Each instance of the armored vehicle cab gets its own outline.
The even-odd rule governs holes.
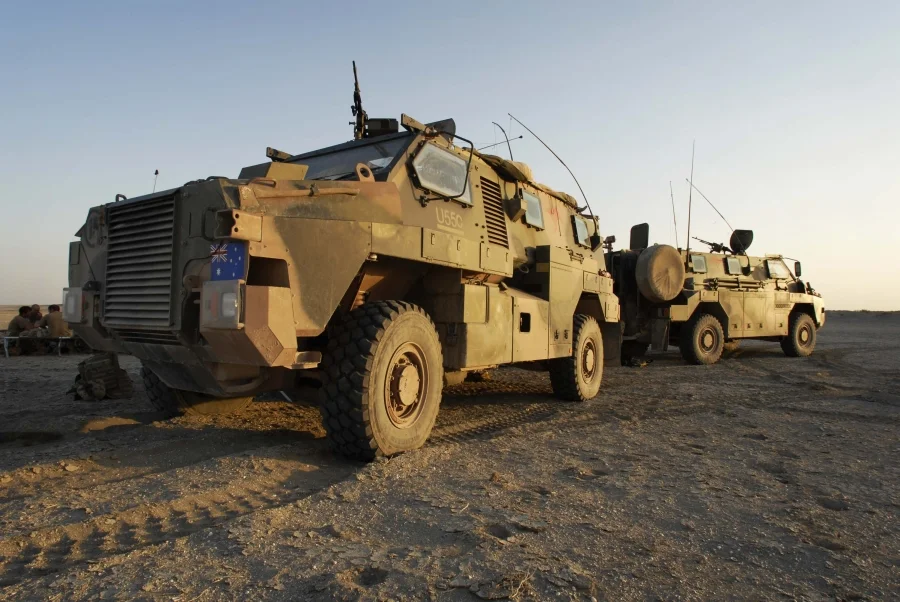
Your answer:
[[[132,354],[141,359],[147,393],[160,410],[203,413],[239,409],[262,391],[291,389],[300,377],[321,382],[321,413],[333,447],[349,457],[367,458],[416,448],[425,442],[434,424],[444,382],[457,382],[468,371],[524,362],[548,369],[556,395],[566,400],[586,400],[598,395],[605,358],[616,362],[620,346],[619,306],[602,256],[597,220],[580,212],[573,197],[536,183],[526,165],[479,153],[456,133],[452,119],[426,126],[403,115],[401,131],[396,119],[358,120],[355,140],[297,156],[269,149],[269,162],[244,168],[236,179],[216,177],[190,182],[178,188],[94,207],[70,247],[69,286],[65,291],[65,318],[95,350]]]
[[[801,281],[801,264],[795,261],[793,274],[781,255],[749,256],[746,252],[752,241],[752,231],[735,230],[728,245],[702,242],[710,246],[709,252],[677,249],[668,245],[649,245],[649,229],[646,223],[632,228],[630,249],[608,253],[608,259],[615,283],[614,289],[620,300],[624,323],[623,358],[641,355],[649,348],[665,351],[670,344],[677,345],[686,361],[697,364],[711,364],[717,362],[727,345],[743,339],[753,339],[779,342],[785,354],[794,357],[809,356],[815,348],[817,331],[825,322],[824,300],[809,284]]]

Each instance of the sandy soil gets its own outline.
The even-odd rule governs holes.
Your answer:
[[[426,449],[367,465],[344,462],[328,453],[314,406],[260,400],[238,415],[210,419],[182,418],[164,422],[150,412],[142,390],[124,402],[76,402],[64,395],[80,357],[0,358],[0,599],[256,600],[473,600],[696,600],[700,599],[805,600],[879,600],[900,598],[900,315],[832,313],[821,333],[818,353],[808,360],[787,359],[775,344],[750,344],[714,367],[686,366],[677,354],[659,355],[647,367],[608,369],[601,398],[580,406],[553,401],[545,374],[502,369],[490,383],[468,383],[447,392],[434,436]],[[137,382],[138,362],[123,360]]]

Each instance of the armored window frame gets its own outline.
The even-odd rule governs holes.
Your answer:
[[[526,211],[524,217],[525,223],[531,226],[541,230],[545,229],[543,217],[542,204],[539,196],[524,189],[521,189],[521,193],[526,203]]]
[[[691,265],[693,273],[707,273],[708,271],[706,260],[706,257],[702,255],[691,255]]]
[[[428,143],[422,146],[411,160],[410,164],[418,186],[424,189],[437,194],[449,200],[455,201],[469,207],[473,205],[471,188],[469,163],[451,151],[434,144]],[[430,177],[429,173],[423,169],[425,161],[436,161],[445,161],[445,167],[453,166],[462,170],[462,182],[464,186],[462,191],[451,189],[447,187],[448,182],[442,182]],[[460,173],[456,173],[454,177],[459,178]]]
[[[725,257],[726,268],[726,272],[730,275],[743,275],[743,270],[740,261],[737,257]]]
[[[781,259],[767,259],[766,264],[767,272],[770,279],[791,279],[791,274],[789,269]],[[775,270],[773,270],[773,266],[777,266]]]
[[[590,248],[590,236],[588,232],[587,222],[582,218],[576,215],[572,215],[572,223],[575,242],[578,245],[586,248]]]

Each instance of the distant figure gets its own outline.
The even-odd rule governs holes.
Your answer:
[[[36,304],[31,306],[30,311],[27,317],[29,321],[33,324],[35,324],[41,320],[43,316],[40,310],[40,305]]]
[[[68,337],[73,336],[65,321],[58,305],[51,305],[47,308],[49,313],[41,318],[37,324],[38,327],[47,327],[49,330],[49,336],[53,338],[64,337]]]
[[[34,325],[29,319],[29,315],[32,309],[27,306],[21,306],[18,311],[18,315],[11,320],[8,326],[8,336],[18,336],[23,332],[33,329]]]

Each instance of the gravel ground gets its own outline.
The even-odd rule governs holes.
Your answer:
[[[673,353],[656,355],[647,367],[607,369],[601,397],[582,405],[554,401],[546,374],[509,369],[496,371],[492,382],[467,383],[446,392],[433,438],[423,450],[367,465],[346,462],[329,454],[314,406],[261,400],[229,417],[161,419],[151,411],[141,388],[130,401],[78,402],[65,395],[80,357],[0,357],[0,599],[257,600],[701,600],[900,600],[900,314],[832,312],[812,359],[787,359],[776,344],[748,344],[714,367],[687,366]],[[122,358],[137,384],[139,363]]]

